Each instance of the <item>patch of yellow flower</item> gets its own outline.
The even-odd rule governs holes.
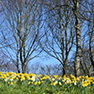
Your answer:
[[[30,74],[24,73],[25,74],[21,73],[9,72],[0,72],[0,79],[1,79],[8,83],[9,84],[13,85],[18,81],[22,81],[22,82],[26,80],[28,80],[28,85],[32,84],[37,85],[37,84],[40,85],[45,82],[45,80],[49,79],[48,80],[50,81],[50,85],[56,86],[57,85],[62,86],[63,84],[67,85],[68,84],[72,84],[76,85],[80,83],[80,84],[82,87],[86,87],[90,85],[91,84],[93,84],[94,86],[94,77],[92,77],[84,76],[86,77],[82,76],[76,77],[71,74],[69,75],[71,76],[65,75],[62,77],[57,76],[59,75],[53,75],[53,78],[51,75],[47,76],[49,75],[42,76],[40,73],[37,77],[37,75],[30,72]],[[89,87],[88,87],[89,89],[91,88]]]

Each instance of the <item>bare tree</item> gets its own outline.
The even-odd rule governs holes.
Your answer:
[[[81,27],[81,31],[83,31],[82,36],[82,40],[81,38],[82,42],[82,50],[81,48],[82,52],[82,59],[81,66],[83,66],[83,70],[85,74],[91,76],[93,68],[94,68],[94,61],[93,46],[94,46],[93,41],[94,43],[94,36],[93,38],[94,34],[94,29],[93,31],[94,27],[94,4],[93,0],[87,1],[89,0],[82,0],[84,1],[80,1],[80,7],[78,13],[79,11],[79,18],[82,26]]]
[[[67,8],[66,4],[64,2],[56,0],[55,1],[51,0],[51,2],[49,1],[45,3],[44,1],[44,5],[45,5],[44,9],[47,13],[45,15],[45,20],[44,18],[45,24],[44,28],[45,35],[43,39],[42,41],[41,39],[40,45],[43,50],[49,55],[58,60],[63,67],[62,72],[64,76],[66,73],[66,69],[68,57],[72,47],[73,47],[74,36],[75,36],[73,25],[74,21],[73,21],[74,19],[72,15],[74,14],[69,10],[71,9]],[[62,2],[64,6],[62,8]]]
[[[46,44],[45,46],[47,47],[43,48],[42,45],[41,46],[43,50],[44,48],[45,53],[46,52],[53,57],[57,59],[61,62],[59,59],[57,54],[61,55],[59,54],[61,54],[60,51],[56,52],[55,51],[57,50],[55,49],[54,49],[53,45],[57,46],[55,45],[58,43],[59,47],[60,46],[58,42],[57,43],[58,40],[59,38],[60,40],[60,38],[57,32],[61,27],[62,29],[62,26],[60,26],[62,23],[62,17],[66,18],[64,16],[64,15],[60,15],[60,14],[64,13],[65,13],[63,8],[64,8],[69,11],[73,12],[72,15],[73,16],[69,18],[75,17],[75,19],[72,19],[75,21],[75,25],[73,22],[72,25],[73,26],[75,27],[76,41],[76,49],[75,64],[75,76],[79,76],[80,74],[80,62],[82,65],[81,60],[81,36],[83,32],[84,32],[86,31],[81,32],[81,30],[80,25],[81,25],[86,21],[93,23],[94,23],[94,22],[90,16],[90,13],[94,13],[93,10],[91,11],[89,8],[94,8],[93,1],[91,0],[92,1],[85,0],[81,1],[83,0],[64,0],[62,1],[54,0],[54,3],[53,0],[49,1],[45,1],[44,3],[46,4],[44,4],[46,8],[46,13],[48,12],[46,19],[48,18],[50,20],[45,21],[47,22],[45,23],[49,25],[44,28],[48,27],[46,28],[50,27],[50,31],[52,31],[52,36],[49,32],[48,36],[47,33],[45,38],[48,39],[44,42],[42,42]],[[63,69],[65,70],[64,68],[65,68],[64,65],[66,65],[66,63],[64,63],[63,66],[64,67]],[[51,40],[55,41],[54,42],[53,41],[51,45]],[[65,50],[68,47],[64,47]],[[52,53],[56,53],[53,56]],[[60,22],[61,22],[61,24],[57,24]],[[62,57],[63,56],[64,58],[64,55],[60,56]],[[63,21],[66,20],[65,18]],[[63,12],[61,13],[61,12],[62,9],[62,11]],[[50,17],[48,16],[49,14],[50,16]],[[56,18],[53,17],[57,16],[56,17]],[[49,38],[46,37],[50,36],[49,37]],[[49,41],[49,43],[46,42]],[[62,51],[64,51],[63,48]],[[65,58],[61,59],[64,60],[64,59]],[[66,33],[65,36],[67,35]],[[63,44],[66,42],[62,43]],[[62,46],[61,49],[63,46],[62,44]],[[90,45],[89,47],[91,48]],[[90,56],[92,57],[91,54]],[[91,60],[93,61],[92,58]],[[58,11],[59,9],[60,11]],[[68,22],[70,22],[69,20]],[[66,25],[65,27],[67,27]],[[46,32],[48,32],[47,30]],[[58,37],[58,39],[56,38]],[[48,46],[49,44],[49,48]],[[47,50],[48,48],[48,52]],[[65,56],[67,56],[66,54]],[[59,18],[58,16],[59,15]],[[64,27],[64,24],[63,25]],[[93,63],[92,64],[93,66]]]
[[[8,0],[4,0],[2,3],[2,8],[4,12],[4,19],[6,20],[4,24],[3,23],[3,28],[6,28],[4,29],[2,29],[1,33],[2,35],[2,46],[3,48],[7,53],[10,57],[12,61],[12,63],[14,63],[17,68],[18,72],[21,72],[21,70],[22,69],[22,73],[25,73],[27,65],[31,60],[38,56],[42,52],[38,45],[38,43],[41,38],[41,36],[39,32],[39,28],[41,27],[40,16],[41,11],[41,7],[37,2],[37,0]],[[6,46],[7,44],[7,47],[3,47]],[[19,68],[21,67],[21,69]]]
[[[87,23],[87,28],[85,34],[84,34],[82,42],[83,42],[82,49],[83,47],[82,52],[82,56],[83,62],[85,65],[86,71],[87,71],[89,76],[91,76],[93,72],[91,71],[94,71],[93,68],[94,70],[94,50],[93,52],[94,48],[94,29],[93,31],[94,26],[93,25],[94,23],[88,22]],[[84,70],[85,70],[85,69],[84,68]]]

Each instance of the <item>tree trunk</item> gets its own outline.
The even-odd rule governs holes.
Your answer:
[[[63,75],[66,75],[66,62],[64,62],[63,67]]]
[[[22,65],[22,73],[25,73],[26,66],[23,62]]]
[[[81,55],[81,37],[80,26],[80,22],[78,16],[78,10],[79,4],[79,0],[73,0],[74,6],[73,12],[75,16],[76,22],[75,22],[76,36],[76,56],[75,61],[76,59],[75,66],[75,75],[76,77],[80,75],[80,69]]]

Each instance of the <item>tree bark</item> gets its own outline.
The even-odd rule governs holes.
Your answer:
[[[80,74],[80,69],[81,55],[81,35],[80,26],[80,22],[78,16],[78,10],[79,4],[79,0],[73,0],[74,6],[73,12],[76,20],[75,24],[76,34],[76,56],[75,61],[76,59],[75,66],[75,75],[77,78]]]

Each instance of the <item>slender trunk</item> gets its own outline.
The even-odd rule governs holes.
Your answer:
[[[93,66],[91,64],[89,71],[89,75],[88,73],[89,77],[92,75],[92,70]]]
[[[76,36],[76,56],[75,61],[76,59],[75,66],[75,75],[76,77],[80,75],[80,69],[81,55],[81,35],[80,28],[80,24],[78,16],[78,10],[79,4],[79,0],[73,0],[74,5],[74,9],[73,12],[75,16],[76,22],[75,22]]]
[[[18,42],[19,42],[17,37],[17,65],[16,65],[18,73],[20,73],[19,64],[19,51]]]
[[[66,62],[64,62],[63,65],[63,75],[66,75]]]
[[[23,54],[24,58],[24,62],[22,64],[22,73],[25,73],[26,68],[26,64],[25,53],[25,41],[23,41],[24,47],[23,45],[23,50],[24,56]]]
[[[25,73],[26,65],[24,63],[26,62],[22,63],[22,73]]]
[[[62,76],[66,74],[66,65],[64,61],[65,57],[64,56],[64,38],[62,32],[62,23],[61,25],[62,21],[61,12],[60,7],[58,11],[59,17],[60,19],[59,20],[60,24],[59,22],[60,27],[59,27],[61,35],[60,34],[61,40],[61,47],[62,57],[62,62],[63,60],[62,64],[63,66],[62,73],[63,73]]]

